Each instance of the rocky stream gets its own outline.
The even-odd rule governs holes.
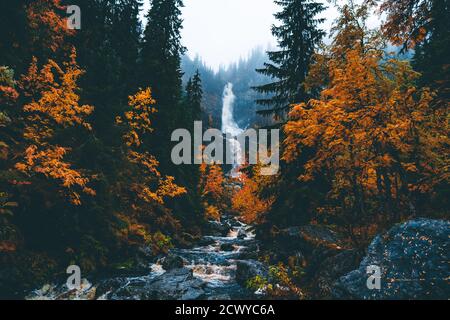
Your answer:
[[[257,272],[259,263],[255,260],[258,249],[258,244],[250,227],[231,216],[224,216],[221,222],[211,221],[211,234],[203,237],[195,247],[188,249],[173,248],[167,256],[148,266],[148,272],[140,276],[126,277],[114,277],[92,281],[84,278],[79,289],[69,290],[66,284],[47,284],[29,294],[27,299],[53,299],[92,300],[97,299],[118,300],[167,299],[186,300],[201,299],[220,300],[257,298],[259,296],[246,288],[245,281],[251,272]]]

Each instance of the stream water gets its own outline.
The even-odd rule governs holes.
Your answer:
[[[184,269],[191,270],[197,287],[200,282],[202,291],[195,299],[243,299],[252,297],[253,293],[239,285],[236,279],[237,261],[246,259],[257,252],[258,246],[250,227],[231,216],[224,216],[221,222],[211,221],[213,234],[204,236],[196,247],[189,249],[174,248],[169,254],[178,256],[184,259],[185,263]],[[174,285],[179,287],[181,283],[172,283],[170,277],[164,278],[165,271],[159,262],[148,266],[148,273],[141,276],[131,277],[116,277],[103,279],[90,282],[86,279],[82,279],[82,284],[79,289],[69,290],[65,284],[61,285],[48,284],[28,295],[27,299],[69,299],[73,300],[96,299],[126,300],[133,299],[147,299],[147,285],[157,280],[161,282],[167,281],[166,287]],[[156,296],[156,300],[165,298]],[[191,288],[186,288],[187,292]]]

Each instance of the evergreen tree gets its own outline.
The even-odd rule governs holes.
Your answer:
[[[26,71],[26,66],[29,59],[29,33],[28,35],[29,28],[27,23],[26,2],[24,1],[16,1],[10,2],[2,1],[0,4],[0,65],[6,65],[12,68],[18,72]]]
[[[194,121],[202,121],[202,104],[203,94],[202,81],[198,69],[193,76],[189,78],[186,84],[185,88],[185,92],[183,108],[185,109],[183,113],[183,117],[180,121],[180,127],[193,129],[193,125]]]
[[[182,86],[181,57],[185,50],[181,42],[181,37],[180,32],[182,28],[182,22],[180,9],[183,5],[182,0],[152,0],[150,9],[147,15],[148,23],[145,30],[141,55],[142,55],[141,68],[141,85],[152,88],[157,105],[158,112],[155,122],[155,132],[156,150],[161,147],[161,140],[170,141],[170,133],[175,127],[179,123],[179,119],[182,115],[181,109],[181,100]],[[161,150],[155,151],[161,155],[162,160],[167,160],[169,155],[165,151],[163,155]]]
[[[154,131],[151,138],[144,145],[144,149],[152,153],[159,160],[161,173],[173,175],[177,183],[187,188],[185,195],[174,200],[169,200],[165,203],[173,212],[175,218],[184,225],[188,225],[193,228],[197,228],[202,218],[200,213],[202,209],[197,194],[198,170],[197,166],[175,166],[171,160],[171,151],[169,147],[171,140],[171,133],[178,128],[189,128],[193,126],[192,120],[187,123],[190,110],[188,110],[182,98],[182,83],[181,58],[186,49],[181,43],[181,36],[182,22],[180,9],[183,5],[183,0],[152,0],[150,9],[147,15],[147,25],[145,29],[142,43],[140,67],[140,86],[152,88],[152,95],[156,101],[155,107],[157,111],[153,123]]]
[[[325,9],[323,4],[308,0],[281,0],[275,2],[283,9],[274,15],[281,23],[281,25],[272,27],[272,33],[278,40],[279,51],[267,52],[271,63],[265,63],[264,68],[256,70],[260,73],[269,76],[275,80],[274,82],[256,87],[255,90],[261,93],[272,95],[268,98],[257,100],[257,103],[268,108],[257,112],[260,114],[268,116],[273,115],[278,119],[284,117],[289,108],[292,103],[306,101],[308,98],[303,84],[306,77],[311,59],[316,47],[321,41],[325,33],[317,27],[323,20],[315,17]]]
[[[186,93],[186,103],[189,104],[191,96],[192,90],[192,77],[190,77],[187,82],[186,85],[185,89]]]
[[[108,144],[117,144],[117,140],[111,132],[115,123],[115,118],[123,112],[127,105],[127,99],[130,92],[134,92],[138,86],[137,74],[142,26],[139,17],[139,11],[142,5],[142,0],[103,0],[99,1],[83,0],[74,0],[69,3],[77,5],[82,9],[82,29],[72,38],[72,43],[77,49],[80,65],[87,73],[81,80],[81,85],[84,89],[83,96],[86,101],[95,105],[96,109],[92,117],[92,123],[100,138]]]
[[[450,0],[434,0],[432,3],[427,31],[428,33],[423,42],[419,43],[415,49],[415,55],[413,61],[413,67],[422,74],[420,81],[422,85],[430,87],[437,90],[439,102],[445,102],[450,98],[450,94],[449,83],[450,85],[449,73],[450,73],[448,61],[450,54]]]
[[[200,120],[201,114],[201,106],[203,95],[202,83],[199,71],[197,70],[193,77],[188,81],[187,88],[187,97],[190,109],[190,113],[191,115],[192,121]]]
[[[143,0],[121,0],[116,2],[113,12],[112,33],[112,44],[120,60],[119,76],[123,90],[120,94],[126,102],[126,97],[138,87],[138,80],[136,76],[138,68],[139,52],[141,43],[142,27],[140,19],[140,11],[142,6]]]

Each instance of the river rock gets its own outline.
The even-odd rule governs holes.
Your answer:
[[[186,264],[186,260],[179,256],[175,255],[169,255],[163,258],[159,261],[162,266],[164,270],[168,271],[174,269],[182,268]]]
[[[235,248],[233,244],[229,243],[224,243],[220,246],[220,250],[223,251],[234,251]]]
[[[448,299],[450,295],[450,286],[448,282],[450,274],[450,252],[449,248],[450,236],[450,222],[441,220],[417,219],[395,226],[385,234],[377,236],[369,246],[367,254],[361,263],[359,269],[355,270],[340,278],[335,284],[333,290],[333,297],[340,299]],[[381,270],[381,289],[369,290],[367,283],[368,277],[367,266],[378,266]]]
[[[352,249],[350,250],[345,250],[336,254],[329,256],[313,267],[309,266],[307,273],[305,276],[309,278],[309,282],[312,286],[310,291],[314,298],[322,299],[326,298],[330,298],[334,284],[339,278],[358,267],[359,264],[362,258],[362,254],[358,250]]]
[[[193,300],[201,298],[205,293],[205,289],[206,283],[199,279],[194,277],[192,270],[185,268],[180,268],[171,270],[159,276],[151,281],[145,287],[145,298],[149,299],[168,300]]]
[[[227,236],[231,228],[230,226],[224,223],[222,223],[218,221],[210,221],[210,224],[209,224],[212,235],[216,236],[220,236],[224,237]]]
[[[245,231],[241,229],[239,229],[237,236],[238,239],[245,239],[246,237],[247,236]]]
[[[191,248],[197,243],[198,243],[201,238],[199,235],[194,235],[184,232],[186,233],[182,233],[181,237],[178,240],[177,247],[180,248],[187,249]]]
[[[251,243],[249,243],[248,246],[242,248],[239,255],[239,259],[242,260],[254,260],[258,258],[259,254],[259,245],[253,242]]]
[[[332,230],[324,226],[316,225],[307,225],[305,226],[299,226],[287,228],[280,231],[276,239],[279,243],[288,250],[300,251],[306,254],[310,254],[314,250],[320,249],[321,250],[340,250],[344,247],[342,237]]]
[[[207,246],[214,245],[216,242],[217,241],[213,239],[208,237],[204,237],[206,238],[202,238],[197,244],[201,247],[205,247]]]
[[[96,295],[95,299],[104,299],[111,298],[111,297],[115,291],[116,291],[120,288],[126,285],[127,281],[127,278],[123,278],[119,277],[118,278],[114,278],[102,280],[97,286],[96,291]]]
[[[236,281],[241,285],[245,287],[247,283],[247,281],[257,276],[264,277],[262,278],[267,278],[269,273],[267,267],[262,263],[258,261],[254,260],[239,260],[235,262],[237,266],[236,273]]]

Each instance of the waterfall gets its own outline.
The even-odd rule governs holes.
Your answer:
[[[233,159],[232,168],[230,174],[234,177],[238,176],[238,168],[240,163],[242,163],[242,150],[240,145],[236,138],[240,135],[243,131],[234,120],[233,116],[233,112],[234,102],[236,98],[233,92],[233,86],[230,82],[224,87],[223,98],[222,121],[222,133],[227,135],[227,142]]]

